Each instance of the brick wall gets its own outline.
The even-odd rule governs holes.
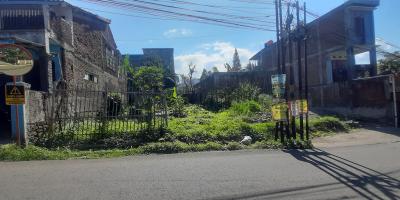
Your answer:
[[[52,16],[50,20],[50,27],[53,32],[55,35],[55,39],[56,39],[65,43],[70,46],[74,45],[73,44],[72,40],[72,29],[71,24],[61,17],[57,16]]]

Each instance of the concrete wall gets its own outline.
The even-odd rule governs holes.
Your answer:
[[[45,104],[46,100],[46,93],[37,91],[30,90],[26,90],[26,101],[25,110],[26,108],[25,114],[26,124],[27,122],[29,128],[29,124],[40,122],[44,121],[45,119],[46,108]]]
[[[328,86],[310,88],[310,94],[309,92],[311,110],[318,113],[330,113],[337,114],[348,117],[369,120],[375,120],[379,121],[392,122],[394,117],[394,110],[392,85],[389,80],[389,76],[381,76],[373,78],[360,79],[349,82],[339,83],[332,84]],[[396,93],[398,97],[400,94],[400,76],[396,76],[396,81]],[[397,104],[400,105],[400,99],[397,99]]]
[[[272,89],[271,84],[271,75],[274,73],[263,71],[258,72],[220,72],[214,73],[204,80],[203,80],[194,86],[197,93],[205,94],[210,91],[221,90],[232,90],[237,88],[240,84],[245,83],[250,83],[260,88],[262,93],[267,93],[267,94],[271,93]]]

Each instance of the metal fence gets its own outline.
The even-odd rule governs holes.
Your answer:
[[[85,86],[87,87],[67,88],[56,89],[45,99],[45,120],[40,127],[35,129],[36,136],[44,138],[56,138],[60,140],[78,141],[87,140],[94,140],[98,138],[102,138],[115,136],[119,134],[125,134],[129,133],[134,134],[144,130],[160,130],[168,125],[167,112],[166,96],[164,92],[120,92],[108,90],[100,90]]]
[[[230,107],[230,106],[232,102],[232,95],[231,97],[232,90],[231,90],[225,89],[227,90],[211,90],[206,92],[208,93],[202,93],[194,91],[185,93],[182,93],[182,95],[189,103],[201,105],[208,109],[213,110],[217,110],[224,109]]]

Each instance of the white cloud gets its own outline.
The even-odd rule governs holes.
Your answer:
[[[232,43],[228,42],[216,42],[212,43],[208,43],[200,45],[199,50],[195,53],[179,55],[175,57],[175,69],[177,74],[187,74],[188,70],[188,66],[191,62],[196,65],[196,72],[195,76],[200,78],[202,70],[205,68],[209,71],[213,66],[217,67],[219,71],[227,71],[224,67],[224,63],[228,63],[232,64],[232,60],[235,49]],[[241,61],[242,67],[246,66],[249,60],[255,53],[248,49],[242,48],[237,48],[239,56]]]
[[[172,38],[183,37],[187,37],[193,35],[192,31],[188,29],[178,29],[174,28],[176,29],[171,29],[164,32],[163,35],[167,38]]]

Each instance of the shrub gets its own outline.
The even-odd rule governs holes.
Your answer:
[[[260,94],[258,97],[258,102],[261,106],[263,111],[266,112],[270,112],[272,105],[273,104],[272,97],[266,94]]]
[[[244,146],[237,142],[230,142],[226,145],[226,149],[231,151],[235,150],[239,150],[244,149]]]
[[[170,107],[172,116],[177,117],[184,117],[186,116],[185,109],[185,104],[184,99],[180,96],[175,97],[177,98],[171,98],[170,104],[169,107]]]
[[[261,111],[261,107],[259,103],[253,100],[249,100],[249,101],[240,102],[236,102],[230,107],[229,112],[230,110],[233,114],[240,115],[251,115]]]
[[[314,136],[322,136],[319,134],[324,133],[341,132],[345,132],[349,131],[350,127],[339,119],[335,117],[328,116],[326,117],[322,117],[311,119],[309,123],[310,123],[310,130],[313,132]]]
[[[216,151],[221,150],[223,149],[223,145],[220,144],[215,142],[206,142],[208,143],[194,145],[196,146],[196,150],[199,151]]]
[[[223,145],[214,142],[210,142],[199,144],[188,144],[181,142],[178,141],[176,142],[151,143],[140,147],[139,146],[138,151],[141,153],[147,154],[156,153],[163,153],[165,154],[176,153],[191,152],[202,151],[223,150]]]
[[[179,142],[165,142],[161,143],[152,143],[139,147],[140,151],[145,154],[158,153],[163,153],[168,154],[173,153],[186,152],[189,150],[189,146],[185,143]]]
[[[251,84],[252,83],[241,83],[238,88],[233,91],[231,100],[232,102],[236,101],[237,102],[251,100],[257,100],[257,98],[260,93],[261,89],[256,86]]]

